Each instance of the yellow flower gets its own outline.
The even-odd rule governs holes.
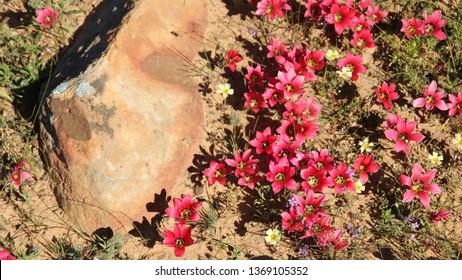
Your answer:
[[[342,79],[346,80],[350,80],[352,76],[352,72],[346,67],[342,67],[341,71],[336,71],[336,72]]]
[[[326,59],[330,61],[337,59],[340,57],[339,52],[336,50],[332,50],[330,49],[326,52],[325,57]]]
[[[355,185],[356,193],[360,193],[364,191],[365,191],[365,187],[361,182],[360,180],[359,180],[355,182]]]
[[[432,154],[429,154],[428,159],[430,160],[431,164],[436,165],[441,165],[443,160],[443,156],[438,154],[437,152],[433,152]]]
[[[268,229],[266,232],[265,240],[268,245],[274,245],[279,241],[280,241],[282,237],[279,230],[277,229]]]
[[[373,142],[369,142],[369,140],[367,136],[364,140],[359,142],[361,154],[362,153],[365,151],[365,152],[370,153],[372,150],[372,148],[375,144]]]
[[[230,95],[233,95],[234,91],[229,83],[225,83],[223,84],[219,84],[218,87],[217,93],[222,94],[224,98],[226,98]]]
[[[452,142],[456,147],[459,151],[462,151],[462,135],[460,134],[455,134],[455,138],[452,141]]]

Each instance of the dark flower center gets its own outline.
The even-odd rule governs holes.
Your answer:
[[[268,6],[267,8],[266,6],[266,13],[269,14],[273,12],[274,10],[272,6]]]
[[[335,183],[340,186],[343,186],[345,184],[345,180],[343,176],[339,175],[335,178]]]
[[[185,240],[182,238],[179,238],[175,239],[175,247],[179,248],[183,248],[185,245]]]
[[[289,125],[286,129],[286,131],[287,135],[292,136],[296,135],[295,134],[295,129],[293,125]]]
[[[307,62],[308,67],[313,68],[316,66],[316,62],[312,59],[309,59]]]
[[[365,170],[365,166],[364,165],[360,165],[359,171],[364,171]]]
[[[364,29],[364,25],[362,24],[358,24],[356,27],[356,31],[359,32],[363,30]]]
[[[312,232],[316,234],[317,233],[321,230],[321,225],[319,224],[314,224],[311,229],[312,229]]]
[[[428,33],[432,33],[434,30],[434,26],[431,24],[427,24],[425,27],[425,32]]]
[[[269,146],[269,142],[267,141],[262,141],[260,145],[261,148],[264,149],[268,148]]]
[[[304,212],[308,215],[313,215],[315,212],[315,208],[311,205],[306,205],[304,208]]]
[[[279,157],[283,158],[281,157],[287,157],[289,155],[289,151],[286,149],[284,149],[280,151],[279,156]]]
[[[246,182],[252,181],[253,177],[252,179],[252,175],[248,174],[246,174],[245,173],[244,178]]]
[[[246,168],[246,163],[244,162],[240,162],[237,164],[237,168],[241,170],[247,169]]]
[[[347,64],[346,67],[347,68],[349,72],[354,72],[355,67],[354,66],[353,64]]]
[[[272,94],[272,99],[275,100],[279,100],[280,98],[280,94],[275,92],[275,93]]]
[[[405,142],[403,141],[407,141],[408,137],[409,136],[405,133],[403,133],[399,135],[398,138],[399,140]]]
[[[375,14],[374,13],[371,17],[372,20],[376,21],[378,18],[379,17]]]
[[[253,73],[250,77],[250,81],[254,82],[254,83],[259,81],[260,78],[259,77],[257,74]]]
[[[414,34],[415,32],[415,27],[413,26],[408,26],[406,29],[407,33]]]
[[[223,171],[219,170],[218,169],[215,173],[215,177],[218,179],[220,179],[224,177],[224,175]]]
[[[316,168],[319,170],[324,169],[324,164],[321,162],[316,162]]]
[[[18,172],[14,174],[13,177],[14,180],[19,180],[20,178],[20,176]]]
[[[458,111],[462,109],[462,107],[461,103],[457,103],[455,106],[456,111]]]
[[[358,47],[364,47],[366,45],[366,41],[364,39],[360,38],[361,39],[358,39],[356,43]]]
[[[388,97],[385,92],[380,92],[379,95],[380,99],[384,100],[384,101],[388,99]]]
[[[284,89],[288,92],[292,92],[294,88],[293,87],[292,85],[288,84],[289,85],[285,85]]]
[[[249,100],[249,104],[251,108],[254,108],[258,106],[258,101],[255,99],[253,98]]]
[[[427,96],[425,99],[425,100],[427,104],[434,104],[435,101],[434,97],[431,96]]]
[[[286,179],[285,174],[281,172],[279,173],[275,176],[275,180],[278,182],[280,182],[280,183],[285,181]]]
[[[180,215],[182,219],[189,219],[192,213],[190,209],[183,209]]]
[[[46,16],[44,19],[45,23],[51,23],[52,21],[52,20],[51,16]]]

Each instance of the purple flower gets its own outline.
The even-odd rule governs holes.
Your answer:
[[[306,256],[308,253],[308,249],[305,247],[304,247],[300,250],[300,253],[302,256]]]
[[[294,207],[299,205],[298,204],[295,199],[294,197],[293,197],[288,200],[288,201],[290,205],[290,206]]]
[[[418,229],[419,227],[419,223],[417,222],[412,223],[411,225],[414,229]]]

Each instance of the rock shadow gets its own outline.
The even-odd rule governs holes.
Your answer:
[[[163,188],[159,194],[154,193],[154,201],[146,204],[146,208],[148,212],[153,212],[158,213],[149,221],[144,215],[141,222],[135,221],[132,223],[133,229],[128,232],[131,235],[135,237],[141,238],[146,247],[153,248],[156,242],[162,242],[162,237],[159,231],[158,225],[162,221],[165,211],[168,207],[168,203],[171,201],[171,197],[167,195],[166,190]]]

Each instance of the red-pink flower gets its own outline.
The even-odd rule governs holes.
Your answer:
[[[345,241],[341,241],[341,238],[343,234],[342,230],[339,229],[334,231],[332,230],[326,231],[321,233],[317,235],[317,241],[320,246],[324,248],[328,248],[333,247],[336,251],[340,251],[348,247],[348,245]]]
[[[417,18],[412,18],[411,20],[401,19],[401,21],[403,25],[400,31],[405,33],[405,34],[407,38],[411,38],[413,36],[421,36],[423,33],[422,29],[423,23],[423,22],[416,19]]]
[[[425,138],[422,134],[413,131],[417,128],[417,122],[407,122],[399,119],[397,123],[397,130],[391,129],[385,130],[385,135],[387,139],[395,141],[395,151],[399,152],[403,151],[407,156],[410,150],[410,141],[420,142]]]
[[[274,193],[278,193],[284,188],[291,190],[297,190],[297,184],[293,178],[295,173],[295,169],[289,166],[289,163],[286,157],[282,157],[277,164],[273,161],[270,162],[269,167],[270,171],[266,173],[266,179],[270,182],[272,182],[272,188]]]
[[[430,202],[430,197],[428,193],[436,194],[440,194],[441,190],[438,185],[434,184],[429,184],[429,182],[435,177],[436,173],[436,169],[433,169],[426,173],[422,175],[422,166],[418,163],[414,163],[411,169],[412,174],[411,178],[403,174],[399,178],[402,185],[408,186],[411,188],[403,194],[403,202],[409,202],[413,200],[417,196],[425,208],[429,208]]]
[[[210,167],[202,172],[204,175],[208,176],[208,185],[211,185],[217,182],[222,185],[226,185],[225,184],[227,180],[226,175],[228,175],[229,171],[227,167],[226,168],[226,163],[222,162],[219,163],[213,160],[211,160],[210,165]]]
[[[226,51],[227,63],[228,66],[232,72],[235,72],[236,68],[236,63],[242,61],[242,57],[239,55],[239,51],[237,50],[231,50],[227,52]]]
[[[245,93],[244,95],[245,101],[244,106],[247,108],[251,109],[253,112],[257,113],[261,110],[259,109],[268,108],[268,105],[265,101],[262,95],[252,91],[253,92]]]
[[[328,150],[323,148],[320,152],[316,151],[311,151],[312,157],[312,162],[313,166],[317,168],[317,170],[322,170],[331,171],[334,167],[332,163],[333,161],[333,157],[329,155]]]
[[[265,92],[262,95],[263,97],[267,99],[267,101],[271,107],[275,106],[276,104],[281,103],[285,101],[285,98],[283,92],[280,91],[275,89],[270,88],[266,88]]]
[[[447,106],[449,110],[449,116],[453,116],[457,114],[461,115],[462,117],[462,92],[458,92],[457,96],[451,94],[450,93],[448,97],[450,102],[451,103],[447,103]]]
[[[254,69],[252,66],[248,65],[246,68],[247,72],[247,74],[243,76],[249,81],[249,85],[262,85],[263,83],[263,79],[265,76],[265,72],[262,71],[260,65],[257,65]]]
[[[10,174],[10,178],[14,185],[18,187],[20,186],[22,181],[32,178],[32,175],[26,171],[29,169],[29,165],[27,161],[25,159],[24,161],[17,163],[13,170],[14,171]]]
[[[324,60],[324,52],[322,51],[315,51],[313,52],[309,50],[306,50],[305,55],[305,61],[307,68],[308,68],[314,71],[321,70],[324,66],[325,65]]]
[[[360,49],[369,48],[374,48],[375,44],[372,40],[373,34],[367,29],[363,29],[362,31],[356,32],[354,33],[353,38],[350,42],[351,45],[355,46]]]
[[[257,182],[261,182],[263,179],[261,176],[257,175],[258,171],[258,169],[256,169],[255,172],[255,174],[245,173],[247,174],[241,174],[241,176],[238,181],[238,185],[242,186],[246,186],[250,188],[250,189],[254,189]]]
[[[57,22],[58,14],[60,13],[56,10],[54,10],[50,7],[52,6],[48,6],[44,9],[36,9],[36,22],[40,23],[43,27],[48,29],[49,28]]]
[[[428,88],[424,90],[424,95],[425,97],[418,98],[414,100],[413,105],[414,107],[419,108],[423,107],[425,106],[427,110],[431,110],[435,107],[443,111],[448,110],[448,108],[446,104],[442,99],[445,95],[445,91],[436,91],[437,89],[437,85],[436,81],[432,81]]]
[[[371,4],[372,0],[364,0],[360,1],[354,0],[346,0],[345,3],[345,4],[353,9],[363,10],[365,9]]]
[[[397,123],[402,120],[401,116],[397,115],[396,116],[390,113],[388,113],[387,116],[387,120],[382,123],[382,125],[389,129],[397,130]]]
[[[376,88],[375,93],[376,91],[377,98],[377,102],[382,103],[387,110],[391,110],[393,106],[391,101],[396,100],[399,98],[399,94],[395,91],[395,84],[393,83],[392,82],[389,86],[386,82],[382,82],[382,84],[381,88]]]
[[[256,14],[258,15],[262,15],[266,14],[267,15],[269,20],[273,20],[274,18],[278,18],[286,16],[285,15],[284,10],[291,10],[291,5],[287,4],[287,0],[261,0],[257,5],[257,9]]]
[[[345,5],[341,6],[337,4],[333,4],[331,7],[330,12],[325,18],[326,22],[331,23],[329,24],[334,24],[334,27],[337,34],[341,34],[345,28],[350,28],[350,29],[354,27],[353,22],[354,17],[355,19],[356,12]]]
[[[4,250],[0,251],[0,260],[16,260],[16,257],[12,255],[11,254],[8,249],[2,249]]]
[[[268,127],[262,132],[257,131],[256,133],[256,137],[255,139],[248,141],[250,145],[256,148],[256,153],[259,154],[265,153],[270,154],[274,153],[273,152],[273,143],[277,140],[276,136],[272,135],[271,129],[272,128]]]
[[[440,212],[432,211],[430,214],[430,219],[432,223],[435,223],[445,218],[451,214],[451,212],[447,210],[443,210],[445,211],[438,211]]]
[[[351,170],[348,169],[345,163],[341,162],[340,162],[337,167],[329,171],[330,177],[330,184],[334,186],[334,189],[336,193],[341,193],[346,191],[346,189],[353,191],[355,191],[355,184],[351,179]]]
[[[282,228],[290,233],[290,232],[295,231],[301,232],[304,228],[301,221],[300,221],[298,217],[299,217],[295,211],[295,207],[291,207],[289,211],[290,212],[284,212],[281,214],[282,220]]]
[[[184,255],[185,251],[185,247],[192,245],[194,241],[191,237],[191,227],[187,226],[186,228],[183,224],[176,223],[173,232],[169,230],[164,230],[164,237],[163,244],[169,247],[174,247],[174,252],[175,256],[180,257]]]
[[[325,201],[327,195],[323,194],[315,198],[313,190],[309,190],[305,192],[306,196],[305,198],[294,194],[293,198],[296,203],[295,209],[298,216],[302,216],[306,221],[306,219],[310,220],[316,216],[325,216],[327,215],[326,211],[321,208],[322,203]]]
[[[380,11],[380,5],[374,6],[370,5],[367,9],[366,15],[368,18],[368,22],[372,25],[383,20],[388,14],[388,12],[384,11]]]
[[[284,93],[284,96],[288,98],[292,96],[294,94],[300,94],[305,92],[304,88],[303,87],[304,77],[296,74],[294,69],[292,68],[287,72],[283,72],[279,71],[277,76],[278,76],[279,81],[275,86],[277,89]]]
[[[258,162],[258,159],[250,159],[252,150],[251,149],[247,149],[241,156],[238,151],[234,151],[234,159],[225,159],[225,162],[230,166],[235,167],[235,174],[236,176],[240,176],[244,174],[254,174],[255,172],[255,166]]]
[[[446,39],[445,33],[440,29],[446,25],[446,20],[442,19],[441,18],[441,10],[436,10],[438,11],[434,11],[430,17],[428,16],[427,12],[424,12],[424,21],[422,26],[421,29],[425,35],[434,35],[437,39],[442,40]]]
[[[271,37],[270,40],[271,44],[267,46],[267,47],[269,51],[267,55],[267,58],[274,58],[280,65],[284,64],[286,60],[285,57],[287,53],[284,42],[279,43],[275,38]]]
[[[357,157],[358,158],[353,165],[354,169],[359,172],[359,177],[362,184],[365,184],[368,180],[368,174],[371,173],[376,173],[379,169],[379,164],[375,162],[373,162],[374,158],[373,155],[366,156],[362,154]]]
[[[350,53],[347,53],[345,58],[338,61],[337,65],[341,70],[343,67],[347,67],[347,68],[352,74],[351,80],[355,82],[358,78],[358,73],[365,73],[367,69],[366,68],[365,66],[361,64],[362,60],[362,56],[361,55],[355,56]]]
[[[318,236],[324,233],[324,232],[332,230],[332,229],[328,224],[331,217],[328,215],[324,215],[326,216],[314,216],[310,219],[306,219],[305,222],[305,227],[307,227],[308,228],[300,238],[301,239],[313,236]]]
[[[174,206],[166,209],[166,214],[171,218],[178,219],[177,223],[184,224],[189,221],[194,222],[199,221],[200,217],[197,211],[201,206],[203,204],[200,202],[193,202],[191,195],[187,194],[182,199],[178,198],[173,198]]]
[[[300,177],[304,180],[301,184],[302,187],[305,192],[307,192],[311,190],[319,192],[323,192],[323,188],[331,185],[331,184],[330,180],[326,177],[327,172],[324,169],[318,170],[313,166],[309,166],[308,168],[304,169],[300,172]]]

